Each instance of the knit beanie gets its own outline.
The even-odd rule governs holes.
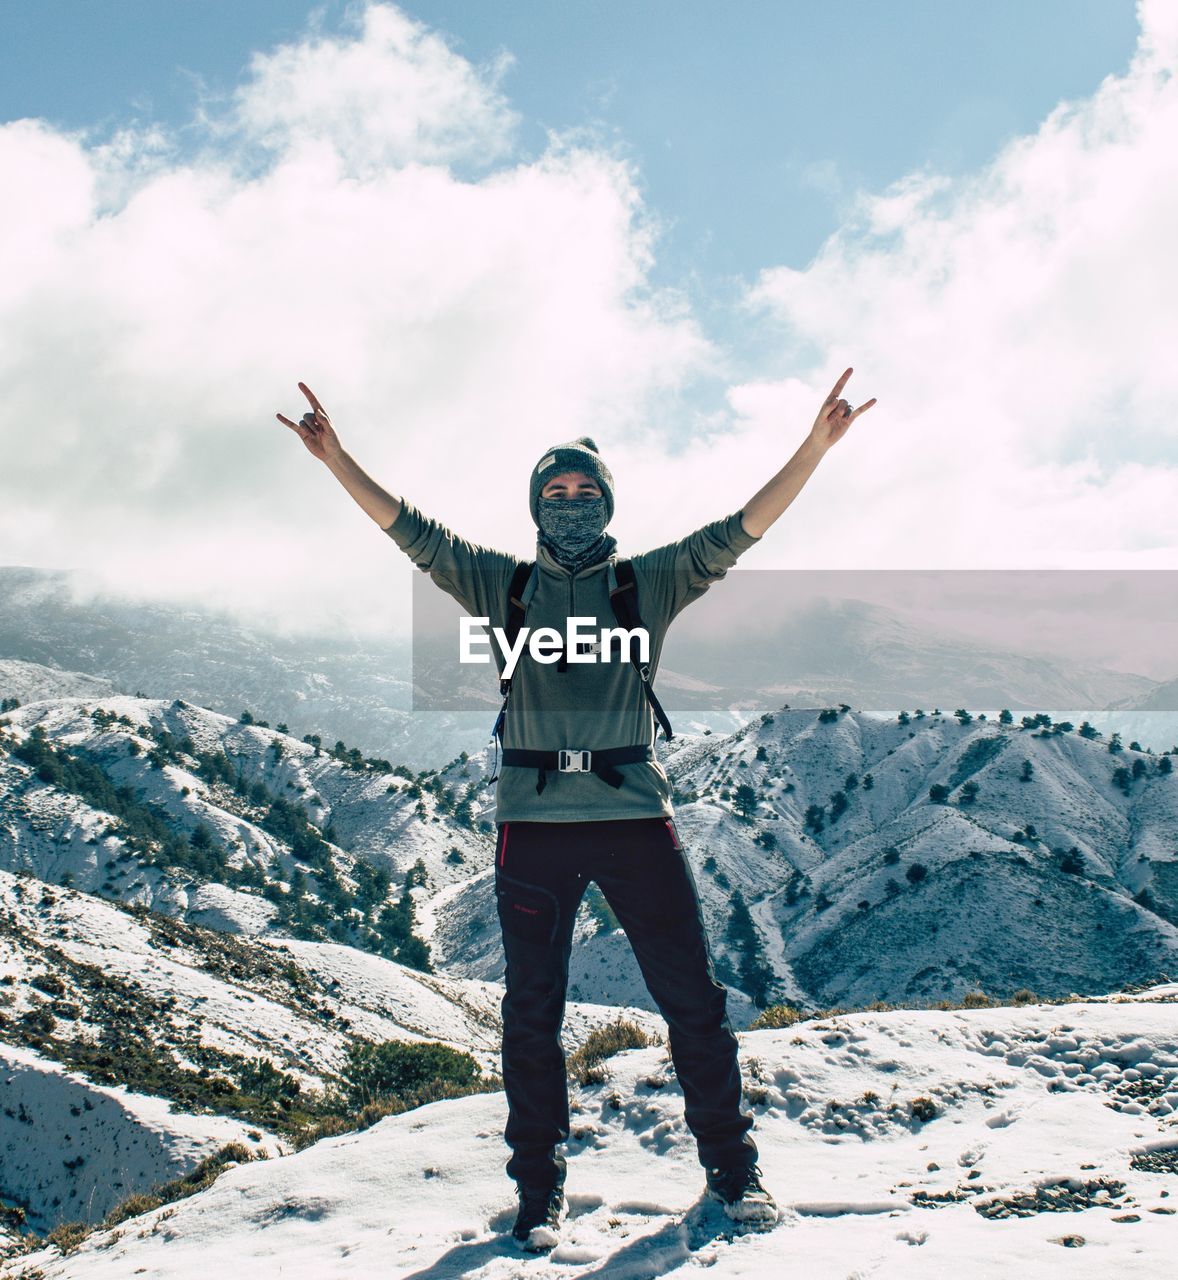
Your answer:
[[[556,476],[570,472],[581,472],[593,478],[600,487],[605,500],[606,524],[612,518],[614,507],[614,484],[612,474],[600,457],[596,443],[589,436],[582,436],[573,441],[549,447],[531,474],[529,498],[530,511],[534,520],[539,527],[538,503],[543,486]]]

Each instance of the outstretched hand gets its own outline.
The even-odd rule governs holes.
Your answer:
[[[321,461],[327,461],[342,452],[342,446],[326,412],[309,388],[300,381],[298,386],[311,405],[311,410],[304,414],[299,422],[293,422],[280,413],[276,414],[277,419],[293,430],[299,435],[309,452]]]
[[[846,400],[839,397],[854,369],[848,367],[837,382],[821,408],[811,430],[811,438],[824,449],[828,448],[840,439],[854,420],[877,402],[874,397],[853,409]]]

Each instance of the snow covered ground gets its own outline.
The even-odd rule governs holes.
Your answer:
[[[709,1271],[713,1277],[803,1277],[820,1280],[1090,1276],[1160,1280],[1173,1275],[1178,1242],[1178,983],[1127,996],[1059,1005],[857,1013],[781,1029],[741,1033],[742,1063],[766,1182],[783,1208],[782,1222],[770,1233],[740,1235],[702,1194],[702,1173],[682,1117],[682,1098],[659,1046],[610,1059],[611,1080],[575,1092],[567,1188],[571,1212],[562,1243],[548,1258],[521,1256],[505,1236],[515,1215],[512,1188],[503,1171],[503,1094],[479,1095],[433,1104],[292,1154],[232,1167],[206,1191],[89,1237],[67,1258],[47,1249],[10,1263],[10,1275],[121,1280],[134,1275],[201,1280],[212,1274],[429,1280],[604,1277],[626,1280]]]
[[[214,931],[180,927],[80,893],[0,872],[0,1026],[13,1038],[28,1010],[57,1011],[53,1033],[64,1044],[81,1037],[94,1044],[117,1023],[153,1048],[162,1076],[199,1067],[196,1044],[243,1058],[262,1056],[317,1095],[356,1039],[441,1040],[471,1054],[486,1071],[499,1070],[501,985],[419,971],[337,943],[292,939],[225,938]],[[0,1039],[0,1196],[25,1207],[29,1226],[42,1233],[66,1221],[95,1221],[129,1196],[185,1173],[229,1141],[274,1154],[290,1150],[290,1144],[259,1125],[216,1114],[190,1115],[134,1088],[100,1085],[52,1060],[52,1044],[42,1053]],[[565,1047],[572,1052],[596,1028],[624,1016],[656,1035],[665,1027],[659,1018],[642,1010],[569,1002],[564,1027]],[[33,980],[47,973],[60,981],[60,996],[53,998]]]

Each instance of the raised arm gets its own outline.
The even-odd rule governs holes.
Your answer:
[[[466,541],[438,521],[421,513],[411,502],[387,493],[344,451],[326,412],[308,387],[300,382],[298,386],[312,407],[297,424],[279,413],[276,418],[299,435],[309,452],[327,466],[357,503],[431,580],[460,603],[474,617],[492,617],[498,626],[505,621],[507,588],[519,558]]]
[[[387,492],[370,477],[343,448],[327,414],[309,388],[300,381],[298,386],[312,407],[297,424],[278,412],[275,417],[299,435],[309,452],[326,465],[356,502],[383,530],[388,530],[401,512],[401,500]]]
[[[856,418],[876,403],[875,397],[853,410],[847,401],[838,398],[853,370],[849,367],[836,383],[819,412],[808,436],[781,470],[766,483],[742,508],[741,522],[745,532],[759,538],[786,509],[801,490],[828,449],[839,440]]]

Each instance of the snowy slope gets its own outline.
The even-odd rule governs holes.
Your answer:
[[[51,741],[83,752],[181,832],[206,824],[230,852],[231,883],[148,862],[112,829],[112,817],[0,749],[0,1040],[7,1041],[0,1192],[26,1200],[40,1229],[172,1176],[233,1138],[278,1154],[290,1145],[229,1117],[171,1113],[159,1097],[90,1083],[52,1061],[52,1037],[98,1035],[109,1012],[93,975],[117,985],[128,1031],[178,1070],[263,1055],[313,1093],[331,1078],[352,1038],[440,1039],[497,1066],[502,959],[491,879],[489,761],[479,753],[427,774],[348,764],[291,735],[182,702],[117,695],[65,673],[8,666],[32,700],[1,718],[8,747],[40,727]],[[779,710],[727,734],[684,735],[660,747],[735,1025],[748,1026],[757,959],[771,977],[761,996],[811,1009],[884,1000],[911,1005],[982,989],[1002,998],[1024,986],[1044,998],[1111,990],[1178,971],[1178,784],[1160,756],[1068,732],[932,714],[903,723],[843,708],[828,721],[812,706]],[[820,1275],[945,1275],[959,1255],[995,1266],[1014,1248],[1046,1249],[1033,1274],[1051,1274],[1070,1220],[1106,1214],[1068,1254],[1069,1271],[1157,1275],[1147,1268],[1158,1231],[1170,1229],[1164,1174],[1131,1167],[1132,1152],[1175,1138],[1174,1005],[1132,1003],[840,1015],[833,1023],[741,1035],[770,1185],[797,1213],[789,1245],[809,1231],[805,1266]],[[522,1275],[492,1235],[506,1215],[501,1095],[481,1095],[416,1111],[304,1151],[233,1170],[196,1199],[118,1229],[108,1252],[90,1245],[53,1274],[190,1274],[185,1258],[265,1260],[306,1239],[293,1265],[323,1274]],[[560,1274],[652,1275],[703,1264],[722,1274],[769,1275],[774,1240],[716,1241],[714,1216],[668,1217],[694,1203],[699,1179],[674,1083],[642,1084],[666,1074],[655,1048],[616,1061],[617,1109],[605,1089],[587,1090],[572,1168],[586,1171],[569,1242],[552,1264]],[[388,872],[395,896],[414,867],[416,926],[442,972],[430,975],[341,942],[288,937],[261,885],[289,884],[299,861],[264,819],[275,796],[306,806],[344,890],[356,889],[367,866]],[[604,927],[585,903],[577,924],[565,1042],[570,1049],[619,1011],[661,1031],[624,935]],[[1067,1175],[1081,1200],[1105,1174],[1126,1183],[1139,1223],[1103,1209],[998,1220],[974,1188],[1001,1196]],[[191,751],[160,751],[168,737],[230,758],[252,790],[246,795],[201,776]],[[418,1239],[388,1208],[411,1190],[451,1197],[435,1230],[426,1211]],[[845,1148],[870,1153],[853,1175],[867,1186],[846,1197]],[[336,1149],[374,1161],[356,1182]],[[905,1106],[925,1095],[937,1116],[922,1125]],[[957,1199],[915,1206],[915,1193],[946,1194],[958,1173]],[[735,932],[737,894],[750,908],[751,935]],[[948,1126],[965,1127],[945,1148],[930,1140]],[[238,1246],[209,1241],[219,1219]],[[219,1199],[239,1179],[257,1194]],[[752,789],[750,815],[739,813],[741,783]],[[437,1159],[466,1150],[461,1169]],[[827,1040],[831,1024],[856,1032]]]
[[[67,1259],[46,1248],[12,1263],[10,1275],[95,1280],[145,1274],[165,1280],[204,1280],[210,1274],[404,1278],[645,1277],[695,1274],[702,1267],[715,1277],[904,1280],[1003,1280],[1011,1274],[1160,1280],[1172,1273],[1178,1202],[1178,986],[1057,1006],[864,1013],[740,1036],[742,1065],[766,1182],[782,1206],[783,1220],[772,1233],[739,1235],[700,1194],[702,1175],[682,1119],[682,1097],[659,1048],[631,1051],[610,1061],[611,1079],[574,1095],[568,1181],[571,1216],[562,1242],[548,1259],[523,1258],[504,1237],[513,1219],[513,1195],[504,1173],[503,1096],[496,1093],[437,1103],[288,1156],[232,1167],[204,1192],[91,1236]]]
[[[93,1082],[26,1048],[0,1042],[0,1147],[3,1151],[0,1188],[5,1198],[32,1208],[27,1222],[42,1232],[62,1221],[97,1220],[133,1194],[189,1172],[196,1164],[230,1142],[241,1143],[254,1152],[277,1156],[292,1147],[230,1116],[190,1115],[171,1109],[167,1100]]]
[[[190,833],[203,822],[232,853],[230,862],[273,880],[276,866],[287,881],[295,866],[288,844],[263,827],[261,807],[198,775],[192,754],[182,752],[153,769],[151,751],[164,733],[200,752],[222,751],[265,794],[302,801],[311,820],[332,834],[333,859],[341,882],[354,884],[358,862],[386,869],[397,884],[416,862],[423,866],[427,883],[412,889],[419,920],[418,934],[431,944],[434,966],[460,976],[495,981],[502,979],[503,961],[491,876],[494,839],[485,831],[492,797],[484,758],[457,759],[420,786],[394,773],[355,770],[276,729],[241,723],[186,703],[116,696],[95,701],[45,698],[9,713],[11,740],[25,740],[39,726],[50,740],[98,762],[113,783],[127,786],[179,831]],[[208,881],[181,868],[162,869],[131,855],[105,811],[39,777],[28,763],[0,753],[0,863],[54,883],[66,883],[92,894],[145,906],[187,922],[242,935],[283,934],[273,904],[256,889]],[[623,934],[600,937],[586,907],[582,910],[570,987],[571,999],[654,1008]],[[480,831],[460,822],[441,796],[470,796]],[[747,998],[734,991],[731,1012],[744,1025],[755,1011]],[[94,724],[97,710],[122,719]]]
[[[238,722],[187,703],[111,696],[95,701],[68,698],[40,700],[9,713],[11,740],[26,740],[36,726],[52,741],[99,763],[113,783],[128,786],[177,830],[189,834],[202,822],[230,850],[233,867],[253,866],[258,875],[273,881],[276,866],[287,882],[295,865],[288,845],[261,824],[263,808],[200,776],[190,752],[153,769],[150,752],[163,734],[192,742],[194,751],[225,753],[265,794],[300,801],[320,830],[329,830],[336,872],[345,884],[354,884],[358,862],[385,869],[398,884],[414,864],[421,862],[427,882],[413,889],[421,936],[432,945],[434,965],[458,975],[495,981],[502,978],[503,960],[492,884],[493,839],[487,832],[493,797],[484,758],[458,759],[419,786],[393,773],[355,770],[278,730]],[[286,933],[275,921],[275,906],[256,889],[208,881],[181,868],[165,870],[131,855],[106,812],[40,778],[29,764],[0,752],[0,864],[112,899],[142,905],[184,921],[237,934]],[[585,969],[579,949],[572,998],[653,1008],[625,940],[619,935],[595,942],[591,968]],[[478,829],[459,821],[441,795],[470,796]],[[591,940],[597,927],[584,910],[577,938]],[[733,1011],[747,1020],[750,1003],[736,993]],[[96,725],[93,716],[98,709],[122,720]],[[607,950],[611,964],[601,969],[597,949]]]
[[[1161,757],[1128,749],[1111,756],[1106,740],[930,714],[906,725],[849,711],[825,725],[813,707],[779,711],[730,735],[687,736],[659,750],[678,795],[678,823],[696,874],[712,942],[733,987],[741,987],[736,954],[726,935],[735,890],[748,900],[776,981],[770,994],[810,1008],[884,1000],[957,999],[974,986],[1006,996],[1024,986],[1051,998],[1154,978],[1178,967],[1178,782],[1160,771]],[[422,850],[435,884],[415,893],[437,960],[452,972],[489,979],[501,977],[488,845],[460,840],[464,859],[457,869],[446,858],[454,827],[434,806],[424,818],[397,799],[396,819],[381,819],[383,798],[374,798],[370,816],[353,813],[347,839],[372,849],[394,833],[403,848]],[[576,997],[652,1007],[623,934],[604,935],[582,909],[569,985]],[[468,786],[489,772],[484,754],[440,771],[449,786]],[[758,807],[751,824],[735,814],[732,793],[742,781],[758,790]],[[815,803],[829,810],[822,830],[806,826],[806,811]],[[836,822],[829,815],[831,796],[843,787],[850,803]],[[1117,768],[1142,769],[1124,791],[1113,780]],[[734,990],[734,1014],[747,1026],[748,1000]],[[1060,871],[1062,852],[1075,849],[1077,873]],[[928,788],[946,784],[949,804],[932,804]],[[913,863],[927,868],[924,882],[906,878]],[[960,788],[972,781],[978,798],[965,805]],[[1062,919],[1067,929],[1044,929],[1043,922]],[[1032,777],[1023,782],[1024,761],[1031,761]]]
[[[772,995],[811,1009],[884,1000],[903,1003],[961,997],[973,987],[1007,998],[1022,986],[1047,997],[1112,988],[1178,971],[1178,770],[1163,772],[1163,757],[1128,749],[1111,754],[1107,740],[931,714],[904,724],[846,710],[824,723],[817,708],[794,708],[761,718],[733,734],[687,738],[664,749],[665,767],[680,797],[678,824],[692,858],[713,936],[722,937],[738,889],[749,903],[763,953],[775,972]],[[747,820],[736,811],[737,787],[752,787],[754,806]],[[929,798],[933,786],[945,787],[946,803]],[[1115,779],[1118,768],[1130,774],[1123,788]]]
[[[80,698],[96,698],[112,695],[116,692],[110,680],[81,672],[60,670],[56,668],[12,658],[0,657],[0,697],[16,698],[21,704],[47,698],[75,697]]]
[[[1178,969],[1178,774],[1162,770],[1173,759],[1066,732],[930,714],[903,723],[844,709],[826,723],[816,707],[780,709],[728,734],[687,735],[659,748],[677,795],[678,826],[693,866],[720,973],[734,990],[733,1015],[747,1026],[750,994],[808,1008],[960,998],[973,987],[1006,997],[1023,987],[1050,998],[1152,980]],[[230,848],[232,865],[288,883],[295,867],[288,844],[264,827],[264,808],[196,775],[196,760],[181,753],[152,769],[150,752],[164,733],[233,759],[253,788],[300,803],[328,840],[340,883],[352,887],[361,864],[385,869],[396,887],[420,860],[426,881],[412,890],[420,936],[428,940],[436,967],[458,976],[496,982],[503,974],[491,880],[493,797],[486,754],[460,758],[430,776],[355,769],[276,729],[244,724],[183,702],[108,697],[45,699],[8,713],[10,741],[42,726],[51,741],[84,751],[186,833],[202,821]],[[0,750],[0,864],[229,932],[279,934],[273,902],[256,887],[226,884],[141,863],[109,829],[110,817],[35,775],[29,766]],[[574,998],[653,1008],[623,934],[602,934],[584,905],[569,982]],[[771,979],[756,991],[730,929],[737,892],[747,904],[755,927],[754,949]],[[735,810],[739,786],[752,787],[755,805],[748,819]],[[131,722],[94,723],[96,706]],[[945,787],[946,803],[929,798],[934,786]],[[467,822],[456,817],[464,800],[471,808]]]
[[[342,1066],[347,1046],[355,1040],[439,1040],[472,1054],[487,1073],[499,1070],[501,986],[422,972],[336,943],[232,937],[105,903],[79,892],[0,872],[0,1070],[4,1069],[0,1121],[0,1194],[25,1204],[39,1230],[79,1216],[83,1204],[98,1215],[128,1195],[183,1172],[229,1140],[274,1151],[291,1149],[289,1142],[223,1115],[171,1113],[162,1097],[96,1084],[52,1061],[60,1045],[81,1041],[142,1044],[164,1077],[216,1063],[216,1074],[232,1079],[239,1062],[261,1056],[316,1095]],[[563,1036],[571,1051],[594,1029],[620,1015],[614,1007],[570,1003]],[[659,1019],[636,1008],[624,1014],[657,1035],[666,1030]]]
[[[190,835],[199,822],[208,825],[218,841],[234,850],[229,862],[239,868],[247,863],[266,875],[276,860],[285,875],[292,869],[288,846],[260,824],[267,805],[276,797],[303,804],[309,819],[323,831],[332,823],[338,872],[347,878],[356,861],[343,849],[356,847],[366,860],[400,878],[421,857],[435,889],[464,878],[480,857],[491,862],[486,839],[467,827],[445,821],[432,797],[419,803],[409,798],[409,781],[386,772],[355,769],[280,730],[240,722],[185,702],[109,696],[99,699],[45,699],[8,712],[10,738],[20,742],[39,726],[50,742],[81,752],[100,766],[114,784],[129,786],[178,830]],[[36,778],[28,765],[0,751],[0,865],[28,870],[42,879],[59,883],[68,872],[70,883],[236,932],[266,930],[274,908],[258,895],[221,885],[210,892],[198,877],[161,873],[160,869],[120,858],[125,846],[110,830],[111,816],[81,798]],[[225,753],[250,784],[265,788],[265,799],[258,804],[198,775],[193,753],[181,751],[155,769],[149,756],[163,734],[192,742],[194,751]],[[454,785],[480,782],[470,766],[456,760],[445,774]],[[93,720],[99,711],[121,719],[99,726]],[[465,861],[452,863],[447,855],[457,846]]]

